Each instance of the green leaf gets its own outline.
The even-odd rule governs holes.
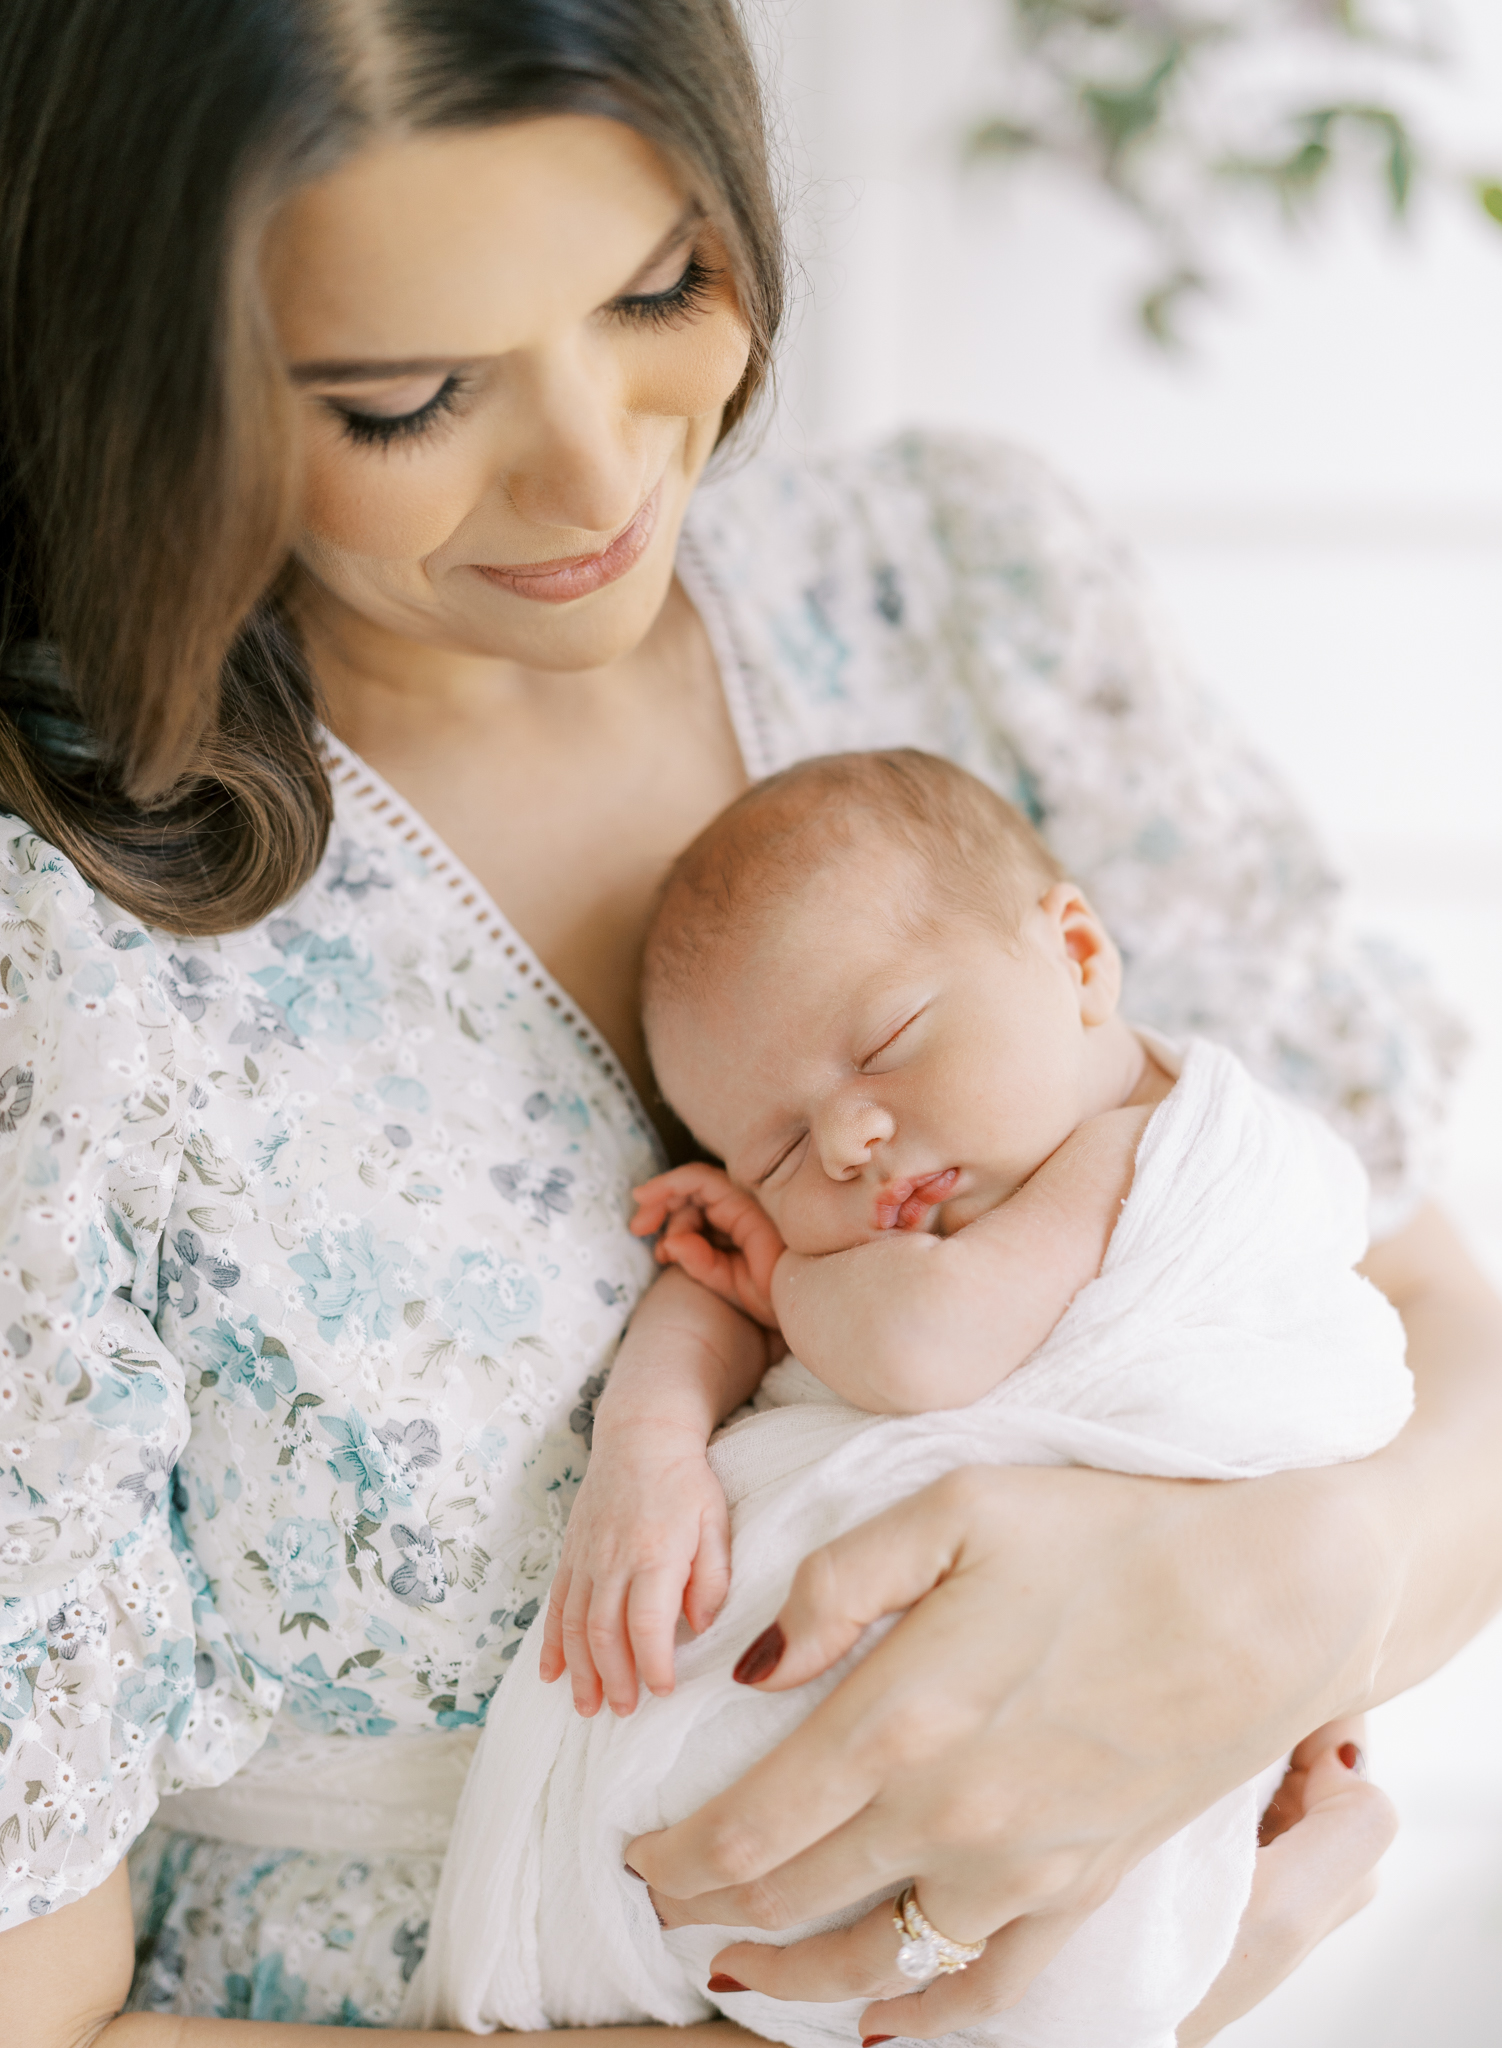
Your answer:
[[[69,1391],[65,1405],[70,1405],[88,1398],[94,1389],[88,1372],[80,1369],[79,1379]]]
[[[280,1633],[285,1634],[294,1628],[300,1628],[306,1642],[310,1626],[316,1626],[324,1632],[329,1632],[329,1624],[319,1615],[310,1611],[300,1611],[289,1616],[284,1615],[279,1625]]]
[[[230,1211],[221,1207],[202,1206],[189,1209],[188,1214],[191,1221],[200,1229],[210,1234],[225,1234],[230,1230],[233,1218]]]
[[[466,1010],[461,1009],[459,1013],[459,1026],[461,1033],[477,1043],[482,1043],[481,1036],[475,1027]]]
[[[311,1392],[300,1392],[294,1399],[291,1405],[291,1414],[302,1408],[323,1404],[323,1398]],[[263,1353],[270,1350],[270,1341],[263,1345]],[[288,1355],[278,1347],[278,1355]]]
[[[1502,226],[1502,181],[1491,179],[1482,179],[1477,181],[1475,188],[1477,197],[1483,209],[1493,221]]]
[[[201,1374],[200,1387],[204,1389],[211,1388],[218,1383],[220,1376],[218,1371],[213,1369],[205,1369]]]
[[[383,1653],[379,1648],[371,1648],[346,1658],[336,1673],[336,1681],[342,1679],[355,1669],[369,1669],[380,1660]]]
[[[29,1806],[34,1804],[38,1798],[42,1796],[45,1789],[43,1781],[33,1779],[27,1781],[24,1799],[24,1803]]]
[[[0,1857],[10,1849],[19,1846],[20,1834],[20,1822],[18,1816],[10,1813],[0,1825]],[[8,1736],[10,1732],[8,1728],[3,1731]]]
[[[405,1303],[403,1309],[403,1318],[408,1328],[414,1329],[422,1323],[426,1314],[426,1303],[420,1299],[412,1299]]]
[[[260,1077],[259,1069],[248,1054],[243,1063],[245,1075],[252,1084],[258,1084]]]
[[[289,1354],[284,1344],[278,1339],[272,1336],[267,1336],[262,1338],[260,1355],[288,1358]]]

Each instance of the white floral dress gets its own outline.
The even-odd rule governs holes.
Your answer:
[[[477,1724],[543,1594],[588,1449],[593,1401],[651,1262],[626,1229],[630,1187],[658,1163],[657,1139],[609,1051],[433,831],[359,762],[330,746],[337,820],[319,873],[269,921],[214,941],[181,941],[120,914],[18,819],[0,826],[0,1927],[78,1898],[132,1849],[142,1958],[132,2002],[148,2009],[365,2025],[389,2023],[422,1950],[439,1855],[252,1847],[148,1825],[160,1795],[231,1779],[268,1743],[309,1734],[370,1745]],[[1037,463],[1005,450],[913,437],[811,470],[757,460],[700,491],[682,548],[680,572],[710,631],[749,772],[835,748],[914,742],[965,762],[1027,808],[1123,942],[1134,1018],[1229,1043],[1261,1076],[1323,1107],[1365,1154],[1382,1228],[1398,1224],[1421,1192],[1451,1040],[1416,983],[1338,937],[1333,883],[1284,792],[1180,675],[1122,558]]]

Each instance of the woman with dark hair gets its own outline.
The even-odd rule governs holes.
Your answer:
[[[996,1930],[972,1969],[867,2014],[873,2032],[935,2036],[1006,2003],[1143,1852],[1331,1717],[1383,1699],[1440,1664],[1502,1599],[1502,1312],[1421,1193],[1445,1045],[1421,1007],[1333,934],[1332,889],[1287,799],[1176,675],[1125,566],[1058,486],[1021,456],[915,437],[810,471],[722,459],[765,383],[783,277],[754,73],[728,0],[11,0],[0,22],[0,1437],[0,2031],[43,2047],[298,2040],[297,2025],[390,2025],[417,1961],[473,1734],[547,1583],[614,1353],[653,1267],[626,1227],[629,1188],[665,1159],[636,1013],[637,952],[653,888],[673,857],[752,776],[818,751],[912,743],[963,761],[1027,808],[1126,942],[1133,1014],[1228,1041],[1259,1073],[1322,1106],[1366,1155],[1379,1205],[1371,1271],[1406,1314],[1420,1410],[1400,1442],[1366,1465],[1210,1490],[1080,1471],[967,1474],[896,1507],[804,1568],[783,1618],[778,1685],[821,1669],[865,1617],[912,1608],[882,1646],[739,1789],[630,1855],[674,1917],[776,1928],[913,1878],[939,1927]],[[1193,2034],[1205,2040],[1354,1904],[1390,1823],[1380,1796],[1354,1779],[1304,1812],[1306,1772],[1344,1738],[1327,1730],[1298,1758],[1239,1953]],[[796,1997],[838,1997],[865,1944],[894,1938],[883,1914],[801,1948],[734,1950],[740,1977]],[[764,1339],[726,1307],[726,1355]]]

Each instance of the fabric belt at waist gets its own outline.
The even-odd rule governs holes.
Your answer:
[[[475,1727],[428,1733],[375,1736],[302,1734],[284,1730],[279,1719],[266,1743],[226,1784],[164,1796],[157,1809],[157,1822],[174,1830],[258,1848],[361,1853],[399,1852],[443,1855],[479,1730]]]

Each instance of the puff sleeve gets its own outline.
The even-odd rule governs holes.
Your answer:
[[[191,1428],[182,1369],[156,1333],[159,1246],[178,1179],[187,1078],[179,1023],[160,991],[151,936],[98,900],[69,862],[16,819],[0,819],[0,1928],[79,1897],[104,1879],[149,1820],[161,1790],[223,1781],[259,1745],[281,1689],[234,1649],[213,1609],[211,1589],[173,1524],[172,1471]]]

